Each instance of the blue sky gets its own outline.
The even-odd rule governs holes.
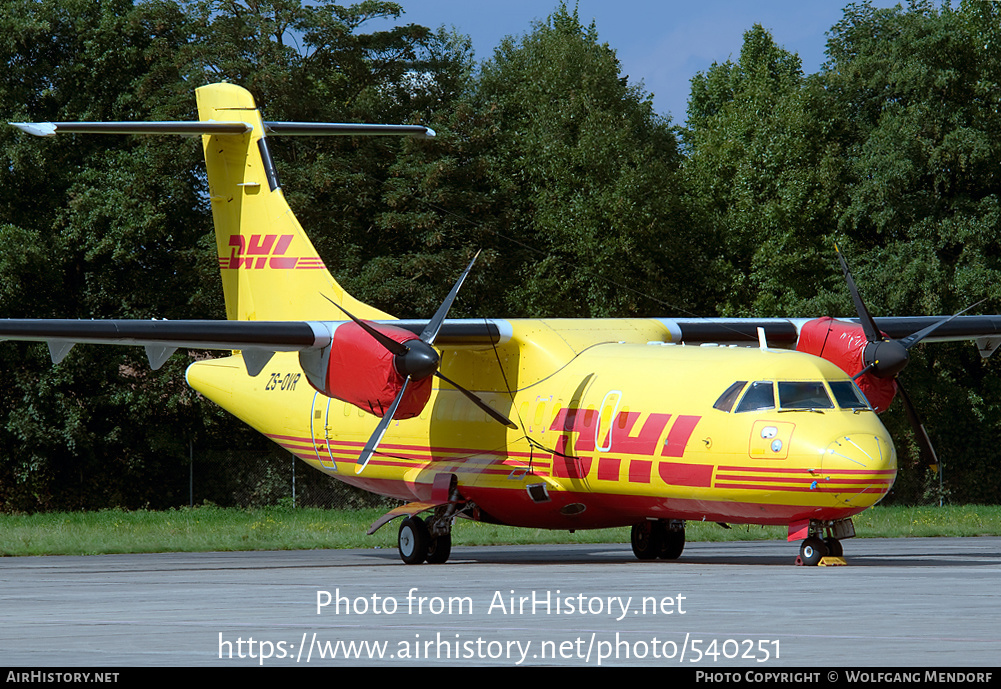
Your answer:
[[[679,124],[684,122],[690,79],[714,63],[739,57],[743,33],[757,22],[770,31],[778,44],[800,56],[805,73],[817,72],[825,59],[826,33],[841,18],[847,2],[816,0],[578,0],[578,14],[583,24],[595,21],[600,40],[616,50],[624,74],[628,75],[631,83],[642,81],[646,91],[654,94],[655,109]],[[489,58],[504,35],[520,36],[530,31],[533,21],[545,19],[558,5],[558,0],[504,0],[496,3],[482,0],[398,0],[405,11],[400,23],[416,23],[435,28],[441,26],[452,27],[472,38],[478,63]],[[894,6],[896,2],[876,0],[876,6]],[[368,29],[383,28],[373,23]]]

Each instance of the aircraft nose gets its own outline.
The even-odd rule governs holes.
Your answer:
[[[874,504],[889,491],[896,477],[897,465],[896,450],[888,434],[884,431],[863,431],[841,435],[830,442],[823,454],[821,476],[818,480],[825,492],[835,493],[843,503],[864,507]]]

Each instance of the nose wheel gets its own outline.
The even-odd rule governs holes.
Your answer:
[[[828,548],[825,542],[819,538],[815,537],[811,537],[804,540],[800,548],[800,560],[803,565],[808,566],[817,566],[828,553]]]
[[[832,522],[811,522],[809,529],[809,535],[801,544],[799,557],[797,563],[806,566],[817,566],[825,557],[836,558],[843,558],[844,552],[841,539],[855,536],[854,527],[850,519],[844,519]],[[838,564],[844,564],[843,560]]]

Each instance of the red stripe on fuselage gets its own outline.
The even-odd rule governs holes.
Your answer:
[[[682,457],[688,442],[696,426],[702,417],[700,416],[690,416],[682,415],[677,418],[670,431],[661,454],[663,456],[678,457]]]
[[[712,465],[681,463],[664,461],[659,463],[658,468],[661,479],[668,485],[695,487],[703,487],[707,488],[711,486],[714,466]]]

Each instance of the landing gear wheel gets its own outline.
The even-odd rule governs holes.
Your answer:
[[[675,560],[679,558],[684,550],[685,542],[685,531],[683,526],[677,529],[666,528],[663,533],[661,548],[659,555],[660,559]]]
[[[827,547],[823,540],[816,537],[811,537],[804,540],[801,546],[800,553],[800,559],[803,565],[810,566],[814,566],[818,565],[821,559],[827,555]]]
[[[647,520],[633,526],[631,533],[631,543],[634,554],[639,560],[653,560],[661,553],[663,547],[665,530],[661,523]]]
[[[420,564],[424,562],[428,555],[429,550],[430,536],[426,526],[421,518],[413,516],[404,519],[400,526],[398,536],[398,549],[402,560],[407,564]]]
[[[827,548],[827,554],[833,557],[843,557],[843,547],[841,543],[838,539],[832,537],[824,540],[824,542]]]
[[[451,546],[451,533],[430,538],[428,548],[426,560],[428,564],[441,564],[446,562],[450,556]]]

